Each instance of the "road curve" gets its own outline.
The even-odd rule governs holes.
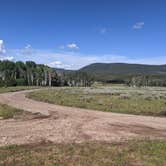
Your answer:
[[[46,115],[45,118],[19,119],[0,120],[0,146],[12,144],[19,144],[34,143],[42,141],[49,141],[55,143],[71,143],[75,142],[77,143],[85,141],[93,141],[116,142],[128,140],[133,139],[141,139],[145,138],[156,139],[166,139],[166,119],[159,117],[141,116],[124,114],[114,113],[109,113],[91,110],[62,106],[36,101],[26,98],[26,93],[33,91],[31,90],[27,91],[13,92],[8,93],[0,94],[0,103],[9,105],[18,108],[20,108],[33,113],[39,112],[44,115]]]

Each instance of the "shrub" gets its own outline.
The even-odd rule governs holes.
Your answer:
[[[16,79],[16,82],[17,86],[22,86],[26,85],[26,83],[25,79],[21,78],[20,79]]]
[[[15,79],[10,79],[5,81],[5,86],[16,86],[17,84]]]
[[[2,80],[0,80],[0,87],[1,87],[5,86],[5,82]]]

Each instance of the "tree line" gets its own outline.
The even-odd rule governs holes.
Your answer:
[[[0,86],[53,86],[81,86],[85,87],[90,86],[94,83],[95,79],[96,81],[95,77],[88,73],[80,70],[67,72],[58,72],[58,70],[52,68],[46,65],[40,64],[36,64],[35,62],[31,61],[26,61],[25,63],[21,61],[16,62],[5,60],[7,61],[0,61]],[[166,80],[165,76],[161,77],[146,75],[136,75],[138,76],[133,76],[126,80],[124,79],[111,80],[110,83],[120,83],[135,87],[148,86],[166,86]]]
[[[57,73],[56,70],[46,65],[40,64],[36,64],[35,62],[31,61],[21,62],[23,61],[14,62],[6,60],[7,61],[0,61],[0,86],[91,86],[93,80],[91,76],[84,72],[78,71],[73,72],[69,74],[63,73]]]
[[[159,78],[154,76],[142,75],[138,75],[140,76],[133,76],[130,80],[126,82],[129,86],[137,87],[141,87],[154,86],[159,86],[163,87],[161,86],[165,87],[166,85],[166,79],[164,75],[164,78],[160,78],[159,76]]]

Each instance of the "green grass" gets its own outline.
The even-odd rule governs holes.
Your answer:
[[[130,142],[116,144],[98,143],[92,143],[70,144],[55,144],[43,143],[32,145],[24,145],[20,146],[14,145],[0,148],[0,165],[3,166],[46,166],[129,166],[133,165],[146,166],[166,166],[166,141],[128,141]]]
[[[13,118],[13,116],[19,113],[23,112],[23,110],[15,108],[9,106],[4,104],[0,104],[0,118],[4,119]]]
[[[28,97],[38,100],[55,104],[63,105],[67,106],[84,108],[97,110],[109,112],[128,113],[132,114],[151,115],[159,115],[160,111],[166,110],[166,88],[133,88],[122,86],[114,86],[112,87],[106,87],[84,88],[54,88],[32,92],[28,94]]]
[[[33,86],[18,86],[14,87],[0,87],[0,93],[13,92],[24,90],[36,89],[39,87]]]

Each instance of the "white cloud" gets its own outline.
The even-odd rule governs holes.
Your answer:
[[[4,41],[2,40],[0,40],[0,54],[5,54],[6,52],[5,46],[4,45]]]
[[[14,59],[14,57],[12,56],[0,56],[0,60],[2,61],[6,60],[13,61]]]
[[[64,64],[60,61],[54,61],[52,62],[47,64],[48,66],[56,68],[66,68],[71,69],[71,66],[73,65],[68,65]]]
[[[79,48],[76,43],[69,43],[71,44],[67,44],[66,47],[70,49],[79,49]]]
[[[28,43],[25,47],[25,49],[32,49],[32,46],[29,44]]]
[[[79,48],[77,44],[75,43],[70,43],[65,45],[61,45],[60,44],[59,49],[63,50],[67,49],[74,50],[78,50]]]
[[[55,52],[52,50],[41,50],[33,49],[33,54],[31,53],[24,53],[22,49],[18,49],[14,50],[7,50],[7,55],[12,55],[9,57],[5,57],[9,59],[9,58],[13,59],[17,61],[19,60],[23,61],[27,61],[29,60],[34,61],[37,63],[50,65],[48,66],[57,68],[74,69],[78,69],[92,63],[131,63],[150,64],[161,64],[166,63],[166,56],[154,57],[146,56],[148,57],[138,58],[132,58],[127,56],[123,56],[114,54],[103,54],[98,55],[88,54],[83,54],[76,52]],[[1,55],[0,59],[2,59]]]
[[[1,61],[6,60],[10,60],[10,61],[14,60],[14,57],[12,56],[7,56],[6,53],[7,52],[5,48],[4,41],[2,40],[0,40],[0,59]]]
[[[107,63],[110,62],[117,62],[121,61],[121,62],[126,60],[126,57],[122,56],[109,54],[107,55],[91,55],[81,54],[77,52],[55,52],[52,50],[39,50],[35,49],[33,50],[33,54],[25,52],[24,53],[22,49],[17,49],[13,50],[8,50],[8,54],[12,55],[16,61],[20,60],[25,62],[26,61],[31,60],[41,64],[47,64],[52,67],[60,68],[73,69],[78,69],[84,66],[92,63],[103,62]]]
[[[145,23],[143,22],[137,22],[137,23],[133,25],[133,29],[142,29]]]
[[[151,64],[161,64],[166,63],[166,56],[155,57],[155,56],[151,57],[149,56],[142,58],[132,58],[127,56],[123,56],[114,54],[100,54],[96,55],[90,54],[82,54],[78,52],[64,52],[66,51],[60,52],[56,52],[52,50],[41,50],[32,48],[31,45],[27,45],[25,48],[21,49],[8,49],[4,51],[1,51],[0,58],[0,60],[13,60],[18,61],[20,60],[25,62],[30,60],[40,64],[46,64],[52,67],[58,68],[73,69],[78,69],[87,65],[94,63],[122,63],[130,63]],[[1,50],[5,49],[4,48],[4,43],[1,39],[0,42],[1,46]]]
[[[11,50],[15,52],[15,54],[20,55],[21,54],[23,56],[29,55],[28,56],[35,54],[36,49],[32,49],[34,48],[29,44],[27,44],[24,48],[20,49],[17,49]]]

